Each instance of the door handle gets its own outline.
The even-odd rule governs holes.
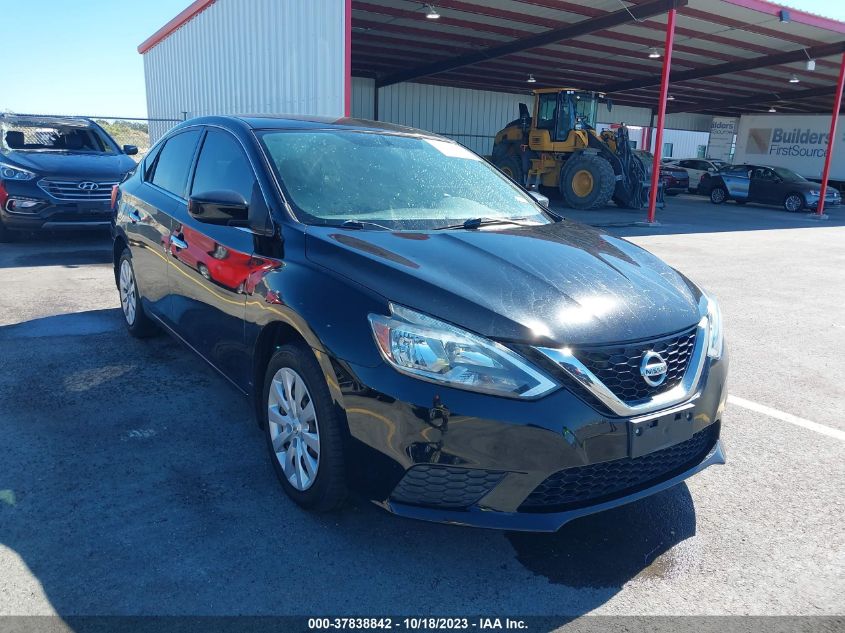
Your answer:
[[[141,221],[141,217],[140,213],[136,210],[132,209],[128,212],[128,216],[131,222],[134,224]]]
[[[188,244],[182,239],[175,234],[171,234],[170,239],[170,244],[179,249],[188,249]]]

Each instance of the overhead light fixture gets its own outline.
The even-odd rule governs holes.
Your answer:
[[[806,63],[806,70],[809,71],[813,71],[815,70],[816,62],[814,59],[808,59]]]
[[[529,74],[527,81],[527,83],[536,83],[536,79],[534,78],[533,74]]]
[[[440,18],[441,16],[434,6],[428,3],[426,6],[427,11],[426,16],[427,19],[435,20]]]
[[[657,47],[650,47],[648,57],[652,59],[656,59],[661,57],[661,55]]]
[[[797,75],[793,74],[792,74],[789,80],[789,83],[794,84],[796,84],[800,82],[800,80]]]
[[[671,101],[675,100],[675,97],[673,95],[669,94],[667,97],[667,101]]]
[[[770,113],[776,113],[777,111],[773,106],[768,109],[769,114]]]

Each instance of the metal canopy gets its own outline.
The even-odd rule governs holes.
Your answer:
[[[352,0],[352,74],[373,77],[381,85],[410,80],[425,83],[526,94],[535,88],[570,85],[610,92],[617,104],[645,107],[656,107],[662,58],[648,58],[652,47],[663,53],[666,12],[671,5],[678,6],[669,94],[673,96],[668,112],[690,111],[733,116],[746,112],[764,112],[773,106],[785,113],[829,112],[837,79],[838,56],[845,48],[845,24],[788,8],[788,21],[781,21],[781,7],[761,0],[625,0],[589,0],[579,3],[556,0],[436,0],[430,3],[413,0]],[[435,20],[425,17],[432,6],[441,17]],[[815,70],[807,70],[807,60],[815,59]],[[530,73],[537,83],[526,83]],[[800,83],[788,82],[794,74]]]

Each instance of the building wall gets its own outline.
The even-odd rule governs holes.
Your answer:
[[[409,83],[400,83],[380,89],[379,108],[379,120],[423,129],[452,138],[483,155],[490,155],[495,134],[506,124],[518,117],[518,103],[523,102],[532,107],[533,96]],[[667,115],[664,142],[673,144],[673,156],[695,156],[699,145],[706,145],[712,116],[682,113]],[[651,109],[614,105],[610,111],[599,105],[597,129],[606,129],[613,123],[624,123],[632,127],[631,138],[643,148],[643,135],[651,120]],[[352,85],[352,116],[372,120],[374,113],[374,79],[354,77]]]
[[[218,0],[143,55],[149,118],[183,119],[201,115],[242,113],[307,114],[342,116],[344,112],[344,2],[340,0],[279,1],[275,0]],[[158,138],[176,122],[153,122],[150,127],[152,141]]]
[[[533,96],[457,88],[415,83],[399,83],[379,89],[378,120],[418,128],[452,138],[480,154],[489,155],[492,151],[493,140],[497,132],[509,122],[518,118],[518,103],[523,102],[531,105]],[[352,116],[364,118],[373,118],[374,80],[362,78],[353,78],[352,89]]]

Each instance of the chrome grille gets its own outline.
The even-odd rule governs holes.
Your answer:
[[[38,182],[39,187],[49,195],[58,200],[78,202],[110,202],[112,185],[120,184],[116,181],[110,181],[76,180],[72,181],[66,180],[43,179]],[[79,186],[83,183],[93,183],[97,185],[96,189],[84,189]]]
[[[673,388],[682,381],[688,367],[695,345],[697,328],[692,328],[684,332],[667,337],[647,341],[611,346],[575,350],[576,357],[609,389],[621,400],[628,403],[640,401]],[[667,377],[661,385],[655,387],[647,384],[640,373],[640,365],[644,354],[649,351],[654,351],[660,354],[667,364]]]

